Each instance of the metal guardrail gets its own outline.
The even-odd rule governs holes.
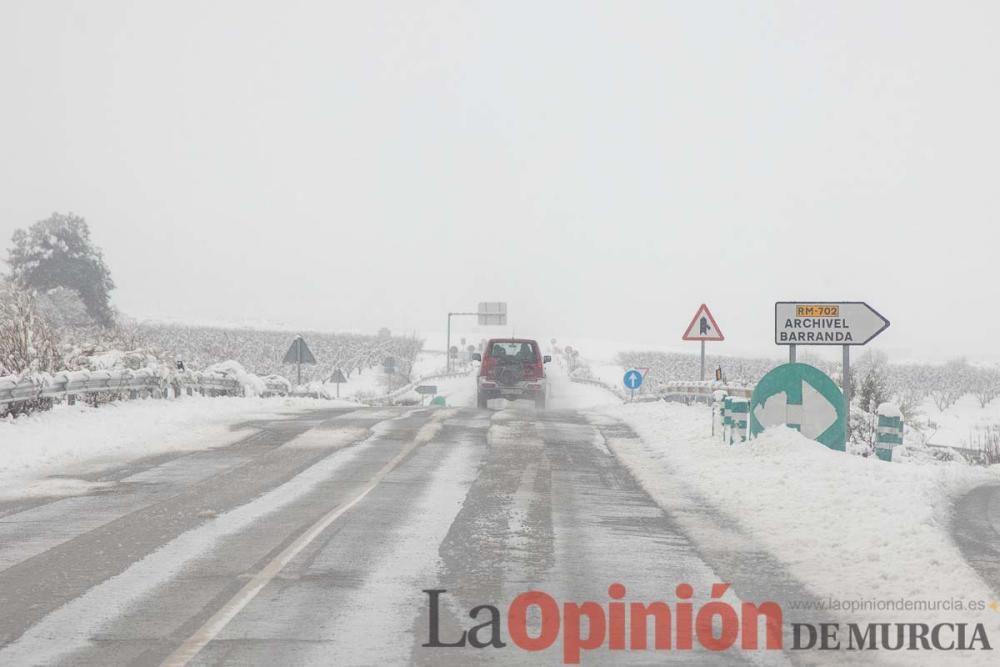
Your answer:
[[[633,398],[626,394],[624,390],[597,379],[589,378],[578,378],[570,377],[572,382],[591,385],[600,387],[612,393],[623,400],[632,400],[636,402],[646,402],[662,400],[700,400],[711,401],[715,391],[722,390],[730,396],[744,398],[750,398],[753,391],[753,386],[729,384],[718,381],[669,381],[637,393]]]
[[[624,401],[627,397],[623,391],[603,381],[592,378],[588,378],[574,377],[570,374],[569,378],[571,382],[599,387],[613,394]]]
[[[213,394],[240,395],[244,393],[243,385],[235,378],[223,373],[213,372],[173,372],[165,374],[151,369],[113,370],[60,372],[52,375],[44,374],[21,377],[14,376],[0,377],[0,404],[41,399],[66,399],[72,403],[76,397],[103,392],[128,392],[132,399],[142,394],[167,397],[171,389],[175,396],[184,391],[188,394],[209,392]],[[264,379],[265,395],[286,395],[289,389],[289,382],[275,375]]]
[[[345,397],[345,400],[353,400],[367,405],[376,406],[392,405],[396,399],[412,391],[418,386],[427,382],[437,380],[470,376],[471,371],[462,371],[459,372],[432,374],[420,378],[395,389],[387,394],[361,397],[357,396]],[[289,395],[299,397],[321,399],[332,399],[325,392],[298,387],[292,390]]]
[[[750,399],[754,388],[753,386],[729,384],[719,381],[670,381],[659,386],[654,394],[666,400],[674,398],[693,399],[711,399],[715,391],[725,391],[728,396]]]
[[[443,373],[426,376],[420,378],[383,396],[373,398],[368,402],[373,405],[385,405],[390,404],[399,397],[413,390],[419,385],[423,384],[429,381],[462,377],[471,376],[471,371],[464,371],[460,372]]]

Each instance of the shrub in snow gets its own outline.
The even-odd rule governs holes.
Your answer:
[[[60,370],[63,362],[56,334],[37,310],[32,292],[12,282],[0,282],[0,376],[22,374],[32,372],[53,372]]]
[[[112,370],[123,369],[136,370],[157,367],[161,365],[154,355],[146,351],[140,350],[123,351],[119,350],[110,350],[103,352],[99,352],[89,355],[78,356],[74,361],[80,368],[93,371],[100,370]]]
[[[858,396],[860,408],[869,413],[875,413],[878,406],[888,402],[891,396],[888,384],[888,379],[885,367],[881,365],[871,365],[865,375]]]
[[[985,428],[974,431],[970,439],[970,447],[974,448],[976,452],[973,456],[973,462],[986,466],[1000,464],[1000,424],[995,424]]]
[[[853,403],[850,407],[849,436],[848,451],[863,456],[870,456],[874,454],[876,442],[877,428],[877,415],[872,411],[863,410],[859,405]]]
[[[958,452],[950,448],[929,446],[915,443],[905,443],[893,449],[893,461],[904,463],[969,463],[969,461]]]
[[[267,390],[266,384],[263,379],[249,372],[239,363],[233,360],[228,360],[220,363],[213,364],[205,369],[205,373],[216,373],[235,380],[241,385],[244,395],[249,396],[259,396],[265,393]]]

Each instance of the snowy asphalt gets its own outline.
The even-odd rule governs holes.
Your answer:
[[[952,533],[966,560],[994,591],[1000,591],[1000,486],[991,484],[976,488],[960,499],[955,508],[955,518],[952,524]]]
[[[607,609],[609,585],[618,581],[627,588],[626,601],[675,603],[674,588],[688,582],[702,605],[714,584],[725,580],[748,601],[807,595],[763,554],[736,554],[693,543],[670,514],[656,505],[604,445],[606,437],[634,437],[625,425],[581,411],[515,408],[499,410],[408,408],[335,409],[251,424],[255,433],[230,446],[193,453],[162,456],[94,474],[92,481],[108,483],[87,496],[0,503],[0,664],[119,665],[374,665],[561,664],[562,637],[548,650],[530,654],[509,644],[506,607],[518,593],[540,589],[560,602],[595,600]],[[776,652],[608,651],[584,652],[583,664],[783,664],[788,656]],[[429,614],[426,589],[442,589],[440,637],[449,642],[476,623],[467,616],[474,606],[497,605],[506,649],[428,648]]]

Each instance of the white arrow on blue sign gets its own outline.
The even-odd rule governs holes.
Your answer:
[[[629,369],[625,374],[623,379],[624,385],[627,389],[633,390],[637,389],[641,386],[643,379],[642,373],[634,369]]]
[[[820,370],[806,364],[792,363],[776,367],[759,380],[752,394],[750,409],[750,433],[756,435],[769,427],[785,424],[800,431],[805,437],[815,440],[834,450],[845,451],[847,435],[846,425],[847,405],[843,395],[835,383]]]

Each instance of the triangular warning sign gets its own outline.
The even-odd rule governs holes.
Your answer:
[[[342,371],[338,367],[332,375],[330,381],[336,383],[346,383],[347,379]]]
[[[682,338],[684,340],[724,341],[724,336],[706,305],[702,304],[687,328]]]
[[[283,359],[283,363],[290,364],[296,363],[315,364],[316,360],[304,341],[301,336],[297,336],[293,341],[291,346]]]

